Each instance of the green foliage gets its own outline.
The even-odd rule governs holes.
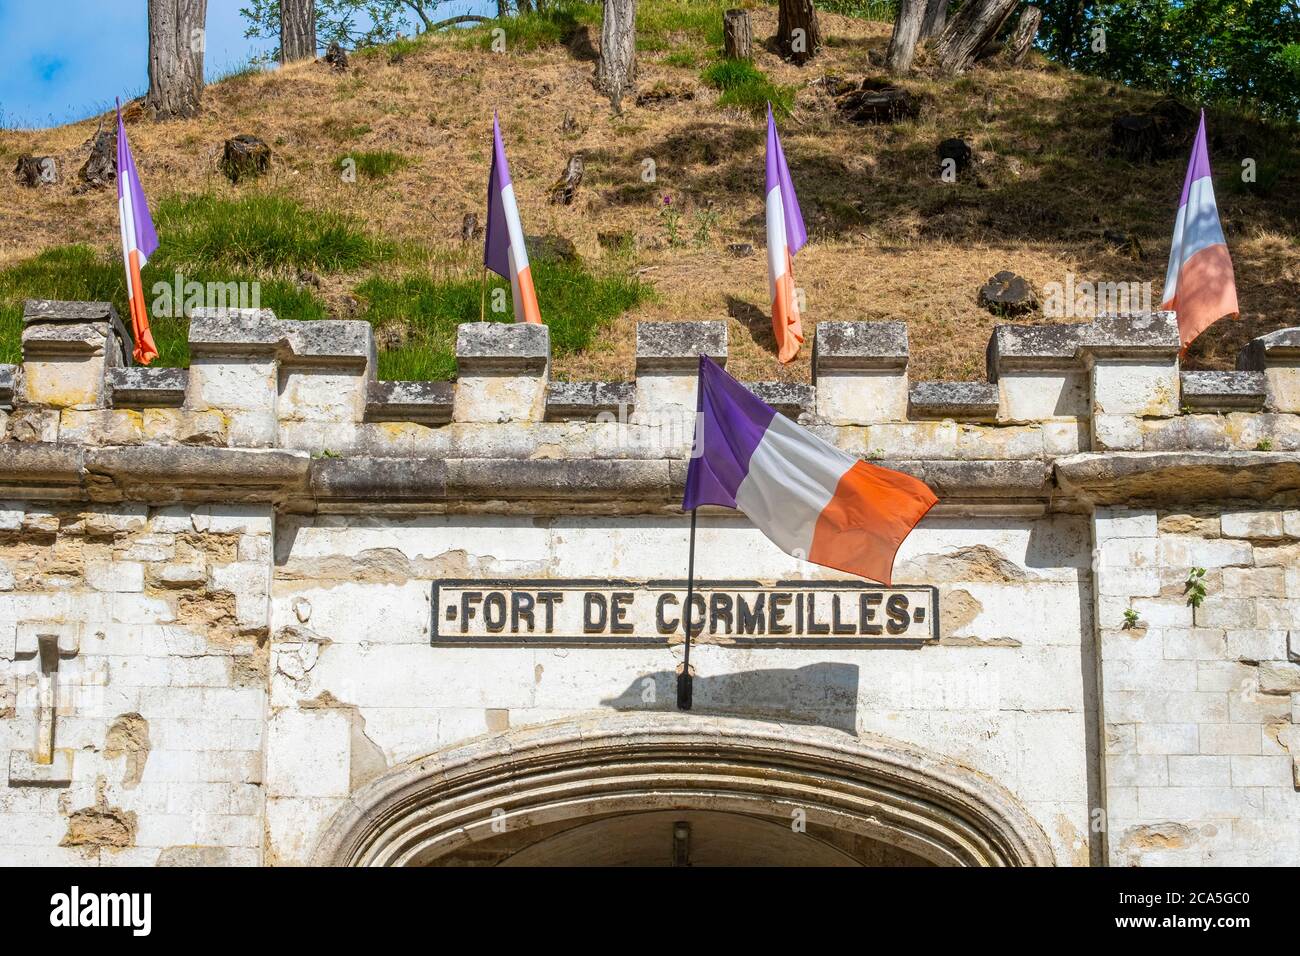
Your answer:
[[[1138,627],[1140,622],[1138,612],[1134,609],[1130,607],[1125,609],[1123,613],[1124,620],[1123,629],[1132,629]]]
[[[334,41],[346,48],[355,49],[392,41],[401,33],[409,33],[425,27],[442,0],[315,0],[317,42],[320,49],[325,49]],[[239,11],[247,22],[245,37],[279,40],[280,18],[279,0],[249,0]],[[277,46],[267,57],[271,60],[278,60],[280,52]]]
[[[1258,0],[1043,0],[1044,20],[1040,36],[1055,58],[1075,68],[1129,84],[1169,92],[1203,104],[1213,102],[1249,104],[1261,115],[1295,122],[1300,116],[1300,5]]]
[[[765,115],[769,102],[777,115],[789,115],[793,108],[795,88],[773,84],[766,74],[748,61],[732,60],[719,60],[708,67],[700,74],[704,82],[722,91],[718,101],[720,105],[737,107],[759,116]]]
[[[265,194],[247,194],[233,200],[203,193],[192,197],[167,197],[158,204],[155,218],[160,234],[160,253],[169,261],[196,272],[221,269],[284,270],[307,269],[340,272],[353,271],[366,265],[398,257],[398,250],[394,243],[374,238],[350,218],[334,212],[309,209],[287,198]]]
[[[894,21],[897,11],[897,0],[818,0],[817,6],[818,10],[871,21]]]
[[[1198,609],[1206,596],[1206,588],[1204,582],[1205,568],[1193,567],[1189,572],[1185,584],[1184,592],[1187,598],[1187,604]]]
[[[337,157],[334,163],[334,168],[341,171],[346,168],[346,163],[349,159],[354,163],[356,172],[368,178],[376,179],[385,177],[409,164],[409,160],[401,154],[386,150],[378,151],[351,151]]]
[[[1273,450],[1273,443],[1271,439],[1267,438],[1261,438],[1257,443],[1254,450],[1261,451],[1265,451],[1265,452]]]
[[[599,4],[560,1],[542,9],[478,25],[464,31],[467,35],[466,42],[473,48],[491,52],[499,35],[496,31],[504,31],[505,53],[526,52],[548,46],[558,45],[566,41],[580,24],[599,26],[601,13]]]
[[[21,362],[22,303],[27,297],[112,302],[121,316],[129,316],[122,260],[116,255],[100,253],[84,245],[56,246],[0,272],[0,363]],[[325,305],[310,291],[284,279],[259,279],[256,273],[211,267],[194,271],[171,255],[165,255],[167,238],[164,232],[158,256],[143,269],[142,278],[148,306],[154,302],[157,283],[173,285],[175,272],[180,269],[188,280],[218,283],[259,283],[260,307],[273,309],[280,318],[306,320],[325,318]],[[149,322],[160,354],[154,365],[182,367],[188,365],[187,319],[154,314]]]
[[[480,320],[482,279],[475,273],[467,272],[440,279],[418,274],[398,279],[374,277],[363,282],[355,291],[368,304],[363,317],[378,329],[391,327],[407,329],[404,341],[379,353],[379,376],[384,379],[437,380],[454,378],[456,324]],[[588,347],[601,327],[648,296],[651,289],[635,279],[620,275],[592,275],[580,263],[533,259],[531,267],[543,319],[549,325],[553,353],[558,356]],[[494,297],[510,303],[510,285],[494,275],[487,287],[488,318],[503,318],[490,310]]]

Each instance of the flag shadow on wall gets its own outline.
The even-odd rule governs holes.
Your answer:
[[[819,663],[797,668],[751,670],[716,676],[694,676],[692,713],[814,724],[856,734],[856,712],[859,694],[859,669],[857,665],[838,663]],[[636,678],[618,696],[601,700],[602,705],[620,711],[676,711],[677,676],[675,670],[660,670]]]

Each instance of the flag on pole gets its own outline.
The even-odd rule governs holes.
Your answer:
[[[1207,150],[1205,116],[1202,111],[1176,219],[1161,308],[1176,312],[1181,341],[1184,349],[1203,331],[1224,316],[1239,314],[1233,267],[1221,226],[1215,199]]]
[[[807,235],[769,103],[767,118],[766,173],[766,225],[770,298],[772,303],[772,321],[779,362],[789,363],[797,354],[804,339],[794,285],[792,257],[807,242]]]
[[[158,354],[150,329],[142,285],[141,270],[159,244],[126,134],[118,100],[117,109],[117,148],[116,161],[120,230],[134,345],[133,356],[137,363],[148,365]]]
[[[524,236],[498,121],[494,113],[494,148],[488,188],[488,215],[485,233],[484,263],[486,268],[511,282],[515,318],[517,322],[542,323],[530,271]]]
[[[915,478],[858,460],[795,424],[760,400],[706,356],[701,356],[698,383],[696,443],[688,471],[683,507],[684,511],[707,503],[740,510],[776,545],[796,557],[890,585],[895,553],[910,531],[938,501],[929,487]]]

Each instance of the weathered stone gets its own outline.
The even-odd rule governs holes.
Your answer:
[[[546,396],[546,420],[584,419],[593,421],[599,414],[623,419],[631,412],[635,399],[635,383],[587,381],[583,382],[553,382],[548,385]]]
[[[802,416],[811,415],[815,410],[815,387],[800,383],[778,382],[759,382],[745,383],[747,388],[758,398],[789,418],[797,421]]]
[[[990,420],[996,418],[1000,404],[997,385],[973,382],[921,382],[912,386],[909,393],[909,410],[912,415],[920,417],[952,418],[962,420]]]
[[[702,353],[725,367],[727,355],[727,326],[723,321],[702,322],[640,322],[637,327],[636,366],[638,375],[644,370],[670,370],[695,372]]]
[[[1262,408],[1265,401],[1265,378],[1262,372],[1180,372],[1182,403],[1196,409]]]
[[[454,385],[449,382],[423,381],[371,381],[368,389],[365,413],[366,421],[406,421],[430,424],[440,424],[451,420],[454,397]]]
[[[829,424],[848,425],[905,420],[908,400],[906,367],[908,359],[907,329],[902,323],[822,322],[816,326],[813,354],[813,371],[818,417]]]
[[[544,325],[521,323],[478,322],[461,324],[458,328],[456,347],[457,364],[461,373],[498,371],[539,372],[546,368],[550,355],[549,328]]]
[[[814,376],[823,371],[838,369],[902,368],[907,365],[909,352],[907,330],[903,322],[820,322],[816,327],[814,342]]]
[[[109,368],[106,373],[106,385],[109,406],[117,407],[179,407],[184,403],[188,378],[186,369],[155,367],[131,367]]]
[[[1237,369],[1248,371],[1262,371],[1265,377],[1267,396],[1266,407],[1273,411],[1291,413],[1300,412],[1300,328],[1289,328],[1278,330],[1253,340],[1238,354]]]
[[[278,320],[270,309],[210,309],[191,310],[188,339],[191,356],[228,356],[271,357],[308,366],[339,366],[363,369],[373,363],[374,343],[372,328],[368,322],[357,320],[330,320],[298,321]]]
[[[21,374],[22,365],[0,364],[0,410],[12,410],[15,394],[19,387],[19,378]]]

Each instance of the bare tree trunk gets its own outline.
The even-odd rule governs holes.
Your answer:
[[[597,69],[597,85],[603,92],[607,93],[616,110],[620,108],[622,95],[634,86],[636,79],[636,64],[635,55],[636,35],[635,28],[636,0],[604,0],[600,54]]]
[[[497,0],[497,18],[504,18],[508,16],[509,12],[509,0]]]
[[[780,0],[777,33],[775,39],[777,47],[782,57],[800,66],[814,57],[822,45],[820,29],[813,0]]]
[[[1029,5],[1024,8],[1021,14],[1014,33],[1006,49],[1007,60],[1013,65],[1018,66],[1022,65],[1027,57],[1037,35],[1043,16],[1042,12],[1037,6]]]
[[[886,63],[889,70],[897,74],[905,74],[910,70],[914,56],[916,46],[920,37],[927,8],[927,0],[900,0],[896,17],[887,53]]]
[[[752,60],[752,29],[749,13],[741,9],[729,9],[723,13],[724,45],[724,54],[727,59],[742,60]]]
[[[932,46],[942,72],[951,75],[960,74],[969,68],[977,55],[997,34],[1020,0],[968,0],[948,24]]]
[[[929,0],[926,9],[925,18],[922,26],[920,39],[923,41],[938,35],[945,27],[950,0]]]
[[[204,51],[206,46],[205,25],[207,0],[148,0],[148,19],[149,45],[148,58],[149,88],[144,104],[144,110],[158,120],[191,117],[199,113],[204,82],[203,71]]]
[[[315,12],[315,0],[280,0],[280,31],[281,63],[287,63],[304,59],[314,59],[317,52]]]

